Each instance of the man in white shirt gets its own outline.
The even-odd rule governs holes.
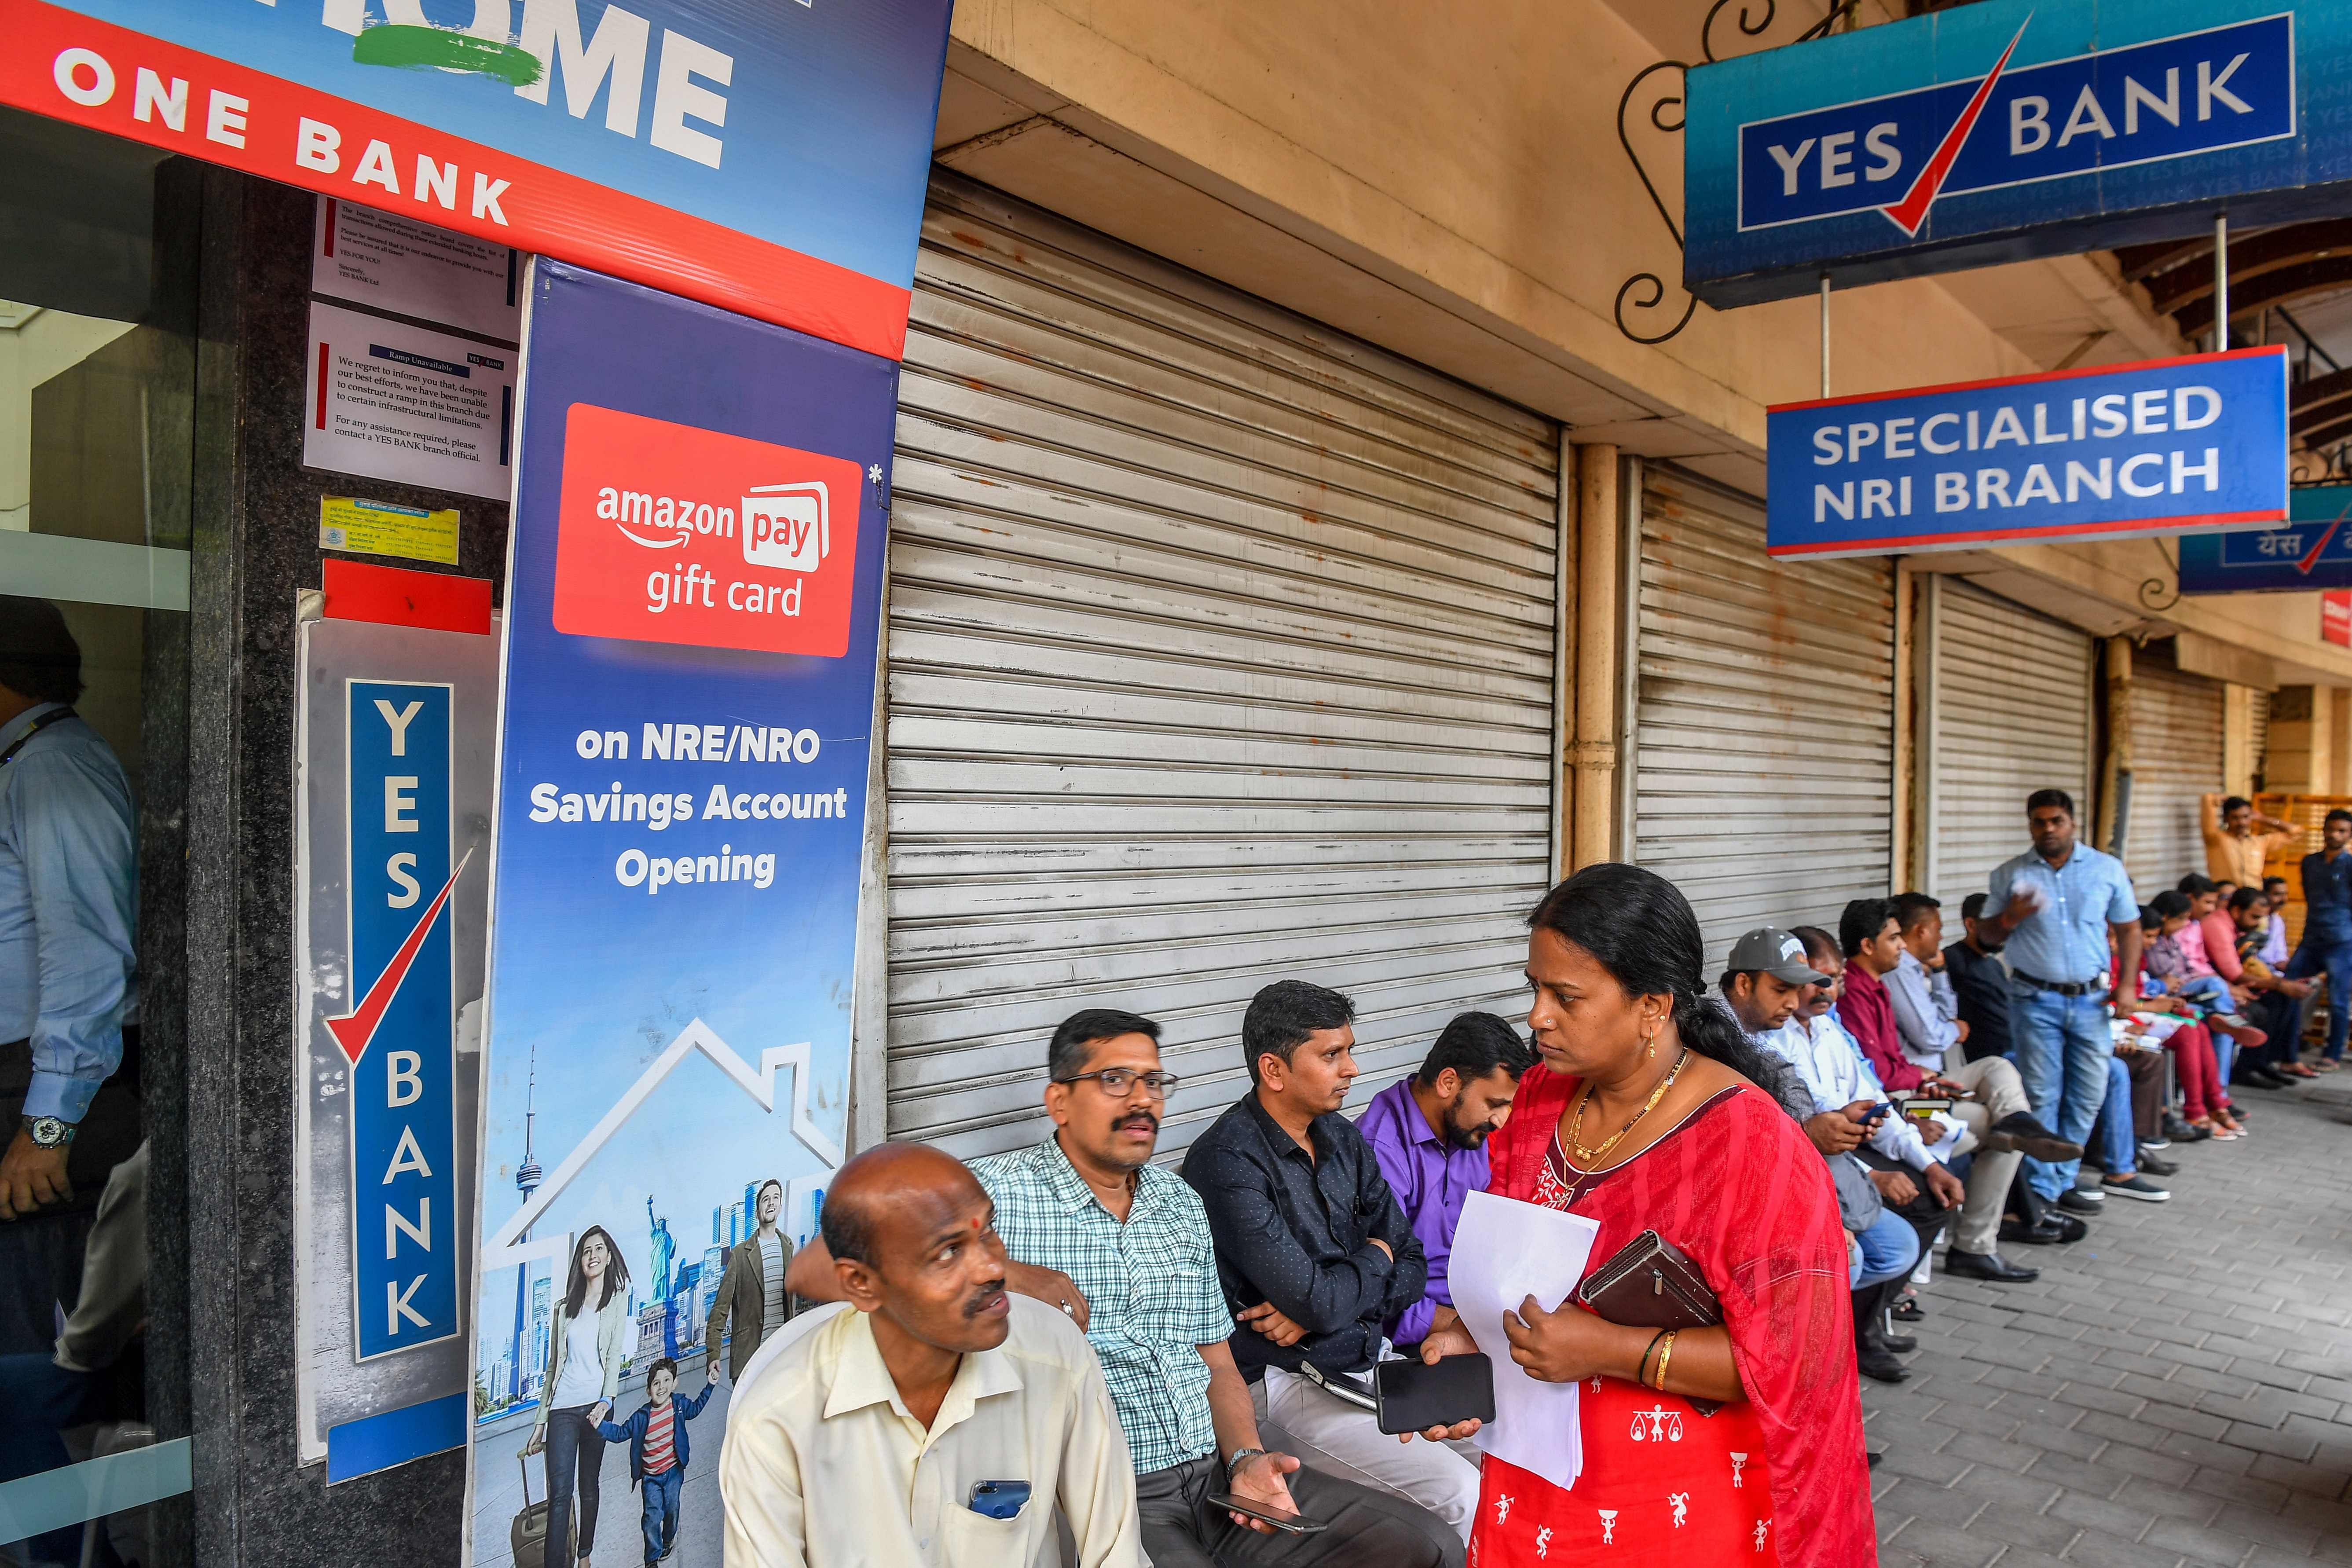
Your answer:
[[[1055,1510],[1068,1520],[1081,1568],[1137,1568],[1141,1560],[1133,1468],[1102,1373],[1085,1335],[1063,1311],[1005,1291],[1006,1257],[987,1193],[957,1160],[921,1145],[885,1144],[845,1164],[825,1197],[822,1234],[850,1307],[781,1350],[732,1411],[719,1468],[728,1568],[845,1568],[882,1563],[935,1568],[1010,1568],[1056,1562]]]
[[[1874,1153],[1914,1173],[1943,1206],[1959,1205],[1945,1265],[1950,1271],[1998,1282],[2025,1283],[2038,1277],[2038,1271],[2008,1263],[1997,1251],[2001,1212],[2023,1151],[2029,1144],[2060,1152],[2047,1131],[2031,1123],[2014,1070],[2000,1058],[1987,1058],[1959,1070],[1972,1088],[1993,1096],[1992,1105],[1954,1104],[1953,1110],[1964,1125],[1937,1138],[1948,1159],[1973,1152],[1970,1173],[1964,1184],[1929,1150],[1913,1119],[1899,1115],[1885,1117],[1867,1142]],[[1767,1042],[1793,1063],[1812,1090],[1818,1110],[1826,1113],[1858,1100],[1885,1102],[1886,1093],[1859,1046],[1834,1015],[1842,977],[1811,989],[1792,1020]],[[1816,965],[1827,969],[1839,951],[1835,940],[1815,927],[1796,930]],[[1917,1196],[1907,1179],[1885,1193],[1891,1203],[1906,1204]]]

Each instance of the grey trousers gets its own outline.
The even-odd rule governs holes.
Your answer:
[[[1137,1495],[1141,1543],[1154,1568],[1217,1568],[1235,1564],[1280,1563],[1286,1568],[1464,1568],[1466,1552],[1461,1537],[1436,1517],[1398,1495],[1371,1489],[1303,1468],[1286,1479],[1302,1515],[1327,1523],[1328,1529],[1316,1534],[1259,1533],[1244,1530],[1206,1500],[1225,1489],[1223,1464],[1212,1456],[1137,1477]]]
[[[1970,1088],[1977,1098],[1955,1105],[1953,1114],[1966,1128],[1954,1152],[1975,1152],[1961,1213],[1953,1227],[1952,1246],[1963,1252],[1980,1255],[1995,1252],[2002,1207],[2023,1155],[2016,1151],[1990,1154],[1976,1147],[1990,1126],[2011,1113],[2031,1109],[2015,1067],[2004,1058],[1990,1057],[1976,1059],[1945,1075]]]

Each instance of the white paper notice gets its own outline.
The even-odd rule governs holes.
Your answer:
[[[303,463],[310,467],[501,500],[509,493],[509,447],[517,353],[313,301],[305,404]]]
[[[410,217],[323,196],[314,203],[313,292],[509,342],[519,342],[521,257],[511,247],[447,230]]]
[[[1580,1384],[1540,1383],[1512,1361],[1503,1319],[1532,1295],[1546,1311],[1556,1310],[1583,1278],[1598,1225],[1581,1216],[1475,1191],[1466,1195],[1452,1248],[1448,1283],[1462,1322],[1494,1365],[1496,1418],[1474,1437],[1482,1449],[1567,1489],[1580,1472]]]

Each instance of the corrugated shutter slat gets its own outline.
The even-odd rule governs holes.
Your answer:
[[[1653,464],[1645,469],[1639,581],[1634,859],[1677,883],[1697,912],[1712,967],[1741,931],[1759,924],[1834,923],[1846,900],[1886,893],[1892,841],[1893,600],[1891,566],[1884,559],[1860,558],[1780,564],[1766,555],[1764,516],[1755,505],[1684,474]]]
[[[1958,933],[1958,904],[1969,893],[1987,890],[1991,868],[2029,847],[2023,802],[2036,789],[2053,786],[2069,792],[2086,818],[2092,810],[2089,784],[2092,643],[2087,635],[1948,575],[1933,580],[1933,710],[1926,728],[1934,790],[1929,837],[1928,891],[1946,903],[1947,930]]]
[[[2189,872],[2204,872],[2208,868],[2199,821],[2200,795],[2224,789],[2223,687],[2220,682],[2145,662],[2136,662],[2131,685],[2133,782],[2126,838],[2126,865],[2143,902]]]
[[[891,534],[888,707],[889,1132],[972,1156],[1037,1138],[1045,1040],[1059,1019],[1086,1005],[1128,1007],[1162,1021],[1167,1066],[1183,1076],[1160,1147],[1171,1156],[1245,1086],[1236,1031],[1246,999],[1268,980],[1296,975],[1354,993],[1363,1078],[1352,1103],[1417,1064],[1438,1026],[1464,1007],[1517,1008],[1524,914],[1546,886],[1549,850],[1558,435],[1554,426],[1423,369],[966,183],[940,178],[927,213],[902,390]]]

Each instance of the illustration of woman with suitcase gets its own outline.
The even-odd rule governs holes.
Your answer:
[[[601,1468],[606,1444],[597,1429],[619,1390],[628,1328],[628,1269],[609,1233],[599,1225],[583,1230],[572,1255],[566,1290],[551,1333],[540,1417],[525,1450],[526,1455],[544,1452],[548,1529],[544,1558],[547,1568],[562,1568],[574,1561],[589,1568],[600,1500]],[[567,1541],[572,1522],[576,1481],[578,1513],[577,1544]]]

